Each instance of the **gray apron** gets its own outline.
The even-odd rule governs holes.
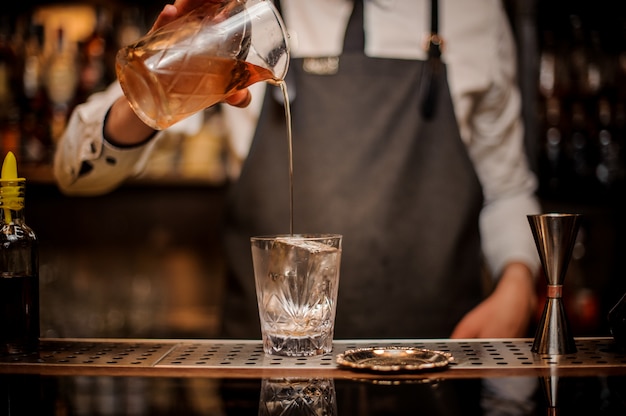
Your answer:
[[[483,201],[482,190],[458,130],[443,65],[437,83],[430,78],[428,61],[371,58],[366,56],[361,50],[343,50],[336,74],[320,74],[304,71],[304,59],[292,59],[289,71],[293,133],[294,173],[294,233],[341,233],[344,237],[336,320],[335,338],[431,338],[448,337],[458,320],[481,300],[481,258],[478,219]],[[249,241],[251,236],[290,232],[290,217],[287,131],[283,107],[269,87],[253,143],[239,179],[230,192],[224,236],[230,270],[224,298],[223,336],[231,338],[261,338]],[[430,111],[423,111],[424,87],[431,87]]]

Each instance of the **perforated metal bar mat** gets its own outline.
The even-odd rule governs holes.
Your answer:
[[[0,356],[0,365],[45,365],[97,367],[153,367],[173,349],[177,346],[178,342],[142,340],[134,342],[130,340],[80,340],[70,339],[66,340],[41,340],[39,353]]]
[[[35,371],[38,366],[53,367],[75,367],[87,369],[102,368],[129,369],[133,368],[182,370],[189,369],[207,369],[238,370],[237,374],[250,370],[324,370],[335,370],[337,366],[335,359],[336,355],[350,349],[372,347],[401,346],[428,349],[450,353],[453,358],[449,370],[458,371],[471,369],[490,370],[552,369],[556,364],[560,368],[593,369],[626,367],[626,353],[618,348],[611,338],[576,338],[577,353],[555,356],[541,356],[531,352],[532,339],[484,340],[368,340],[351,341],[335,340],[332,354],[312,357],[292,357],[270,356],[264,354],[260,341],[212,340],[119,340],[97,339],[43,339],[39,354],[0,356],[0,372],[11,371],[12,367],[29,368]]]
[[[478,340],[464,341],[444,340],[422,341],[411,340],[387,341],[335,341],[332,354],[320,356],[299,358],[295,357],[268,356],[264,354],[260,343],[237,342],[191,343],[178,345],[156,366],[165,367],[227,367],[240,369],[251,368],[272,368],[277,367],[293,369],[335,367],[335,355],[350,349],[371,347],[402,346],[427,349],[451,353],[453,360],[450,367],[457,369],[471,368],[498,369],[503,367],[518,368],[534,367],[545,368],[557,364],[561,367],[594,367],[626,366],[626,354],[615,347],[613,340],[609,339],[581,339],[576,342],[578,351],[574,354],[558,356],[540,356],[531,352],[532,340],[523,339],[509,340]]]

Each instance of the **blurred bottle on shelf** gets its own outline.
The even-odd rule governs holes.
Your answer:
[[[114,67],[114,61],[117,48],[112,25],[112,12],[103,6],[96,6],[94,11],[95,15],[95,24],[91,34],[83,40],[78,43],[79,67],[80,76],[75,98],[75,102],[79,103],[84,101],[93,93],[104,90],[115,78]]]
[[[595,180],[594,169],[596,157],[595,149],[591,140],[591,130],[590,123],[584,103],[580,100],[575,100],[571,106],[571,122],[572,128],[568,140],[568,155],[571,160],[573,188],[576,183],[579,190],[590,191],[593,189]]]
[[[50,105],[44,84],[45,64],[43,51],[44,37],[44,27],[32,21],[29,26],[24,45],[23,56],[23,94],[22,117],[22,156],[24,161],[28,163],[44,163],[51,159],[51,142],[49,125],[50,115]]]
[[[51,111],[50,130],[53,143],[57,141],[65,128],[67,119],[71,110],[71,106],[75,98],[79,79],[76,49],[76,45],[66,38],[64,28],[61,27],[57,29],[56,38],[56,47],[51,55],[47,64],[46,81],[46,89],[52,106]]]
[[[118,23],[116,25],[117,30],[115,36],[117,45],[117,49],[135,42],[146,30],[143,23],[144,19],[141,9],[137,7],[128,7],[121,10]],[[114,68],[115,63],[112,61],[112,68]]]
[[[619,128],[619,108],[623,108],[626,101],[626,48],[615,34],[621,32],[626,43],[626,19],[608,18],[599,22],[594,15],[572,5],[571,10],[560,10],[558,14],[542,21],[541,31],[538,82],[537,88],[539,100],[537,108],[541,144],[538,148],[540,191],[542,197],[563,202],[585,202],[595,204],[605,204],[624,183],[625,155],[623,149],[626,130]]]
[[[41,165],[50,164],[54,151],[54,145],[64,131],[69,116],[76,105],[85,101],[89,95],[104,89],[115,80],[115,54],[121,46],[137,39],[146,29],[143,10],[136,5],[98,4],[93,6],[93,28],[80,26],[90,19],[83,19],[76,27],[70,22],[58,18],[43,5],[34,7],[20,14],[7,13],[0,16],[0,155],[11,151],[22,163]]]
[[[24,96],[28,99],[36,99],[43,89],[43,74],[44,70],[43,53],[42,49],[44,37],[44,27],[33,22],[29,26],[24,45],[23,59],[24,61],[23,66],[24,70],[23,75],[23,80]]]
[[[579,97],[591,95],[595,87],[597,75],[597,68],[589,63],[589,49],[587,43],[587,38],[582,18],[578,14],[573,14],[569,16],[570,26],[570,35],[569,33],[571,47],[569,56],[571,85],[572,89],[570,94]]]
[[[563,177],[566,169],[564,165],[565,161],[565,157],[563,149],[563,140],[564,134],[561,113],[562,112],[560,100],[556,97],[548,97],[545,101],[545,131],[541,158],[540,164],[543,175],[542,186],[545,187],[546,192],[559,192],[562,188]]]
[[[20,153],[21,140],[20,127],[20,120],[21,114],[19,104],[19,94],[16,86],[20,85],[20,64],[18,54],[18,48],[16,47],[13,35],[15,27],[7,16],[3,16],[0,20],[0,148],[1,154],[5,154],[10,151],[16,154]]]
[[[620,138],[619,132],[614,121],[614,114],[619,110],[614,110],[609,99],[605,97],[601,97],[597,103],[598,114],[597,117],[599,126],[596,137],[598,148],[598,155],[599,159],[596,168],[596,176],[601,185],[607,190],[612,191],[624,178],[624,167],[622,163],[623,157],[623,137]]]

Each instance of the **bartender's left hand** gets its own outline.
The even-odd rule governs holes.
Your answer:
[[[451,338],[511,338],[526,337],[529,326],[534,316],[537,300],[534,279],[529,268],[521,263],[511,263],[505,269],[500,280],[492,293],[483,301],[463,317],[451,334]]]

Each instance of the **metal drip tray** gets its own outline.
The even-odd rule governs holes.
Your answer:
[[[87,339],[43,339],[38,354],[0,356],[0,373],[5,372],[101,373],[175,374],[204,374],[219,377],[240,377],[266,375],[283,371],[321,374],[340,377],[352,372],[336,366],[336,355],[347,350],[359,348],[399,346],[433,350],[449,353],[453,358],[447,370],[442,373],[452,376],[466,376],[475,372],[523,374],[539,370],[568,369],[595,371],[599,369],[621,369],[622,373],[626,367],[626,353],[618,349],[612,338],[576,338],[577,353],[555,356],[539,355],[531,352],[533,339],[473,340],[362,340],[354,341],[336,340],[332,354],[312,357],[291,357],[269,356],[264,353],[260,341],[216,340],[129,340]]]
[[[177,343],[147,341],[135,342],[124,340],[120,341],[94,340],[41,340],[39,353],[4,356],[0,357],[0,364],[29,365],[83,366],[92,367],[154,367]]]
[[[162,361],[156,364],[160,367],[224,367],[241,369],[260,368],[265,369],[278,368],[291,369],[332,368],[336,367],[335,352],[344,348],[341,342],[335,342],[332,354],[309,357],[287,357],[266,355],[263,350],[261,342],[236,342],[223,341],[208,344],[200,343],[181,344],[175,347]]]
[[[616,349],[612,339],[589,339],[577,341],[578,352],[570,355],[550,356],[537,355],[531,352],[533,340],[518,339],[516,340],[470,340],[466,341],[444,340],[422,341],[411,340],[355,341],[334,341],[333,354],[311,357],[285,357],[265,355],[260,342],[235,342],[226,341],[210,343],[203,342],[180,344],[175,347],[156,365],[160,367],[227,367],[240,369],[251,368],[267,368],[280,367],[290,369],[336,367],[335,355],[349,349],[373,347],[404,346],[446,352],[451,354],[453,359],[449,367],[456,369],[480,368],[484,369],[521,368],[548,368],[554,365],[561,367],[603,367],[626,366],[626,353]]]

